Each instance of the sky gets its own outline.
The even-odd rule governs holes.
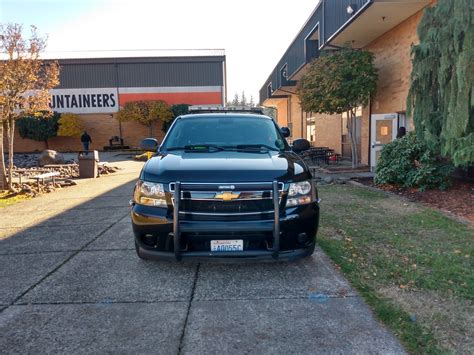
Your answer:
[[[232,99],[235,93],[245,92],[248,99],[252,95],[258,102],[258,92],[273,69],[314,9],[319,4],[317,0],[180,0],[0,0],[0,23],[21,23],[27,31],[29,25],[36,25],[40,33],[48,36],[48,51],[138,50],[142,49],[225,49],[227,62],[228,100]]]

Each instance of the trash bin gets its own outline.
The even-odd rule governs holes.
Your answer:
[[[78,160],[79,164],[79,178],[96,178],[98,175],[98,169],[99,155],[97,150],[92,151],[83,152],[79,152]]]

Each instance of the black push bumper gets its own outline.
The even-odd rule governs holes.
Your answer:
[[[319,218],[319,206],[317,202],[287,209],[282,212],[280,207],[278,182],[274,181],[271,185],[274,209],[272,219],[251,221],[197,221],[181,220],[180,215],[180,201],[181,191],[187,189],[185,184],[176,183],[174,193],[174,207],[172,216],[166,209],[160,209],[139,205],[134,205],[131,212],[133,228],[136,238],[137,251],[144,259],[167,260],[180,260],[184,258],[191,258],[195,260],[205,259],[224,260],[251,260],[255,261],[276,260],[291,260],[307,256],[313,253],[315,245],[315,239]],[[220,233],[225,234],[239,232],[271,233],[273,237],[271,247],[266,250],[250,250],[226,252],[198,251],[183,251],[180,247],[182,233]],[[172,236],[173,252],[157,250],[143,243],[140,237],[141,235],[168,234]],[[307,235],[308,241],[299,247],[288,250],[281,250],[280,243],[282,236],[288,238],[291,234],[294,238],[303,234]]]

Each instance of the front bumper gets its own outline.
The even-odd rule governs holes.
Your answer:
[[[173,260],[185,258],[226,261],[230,259],[234,261],[242,261],[246,260],[261,261],[278,259],[283,260],[291,260],[311,255],[314,250],[319,220],[319,204],[315,202],[310,204],[285,209],[279,213],[279,251],[275,253],[275,245],[265,248],[244,249],[240,252],[211,252],[210,249],[204,250],[187,250],[186,245],[181,245],[180,258],[175,257],[173,235],[175,230],[173,214],[165,209],[151,207],[140,205],[132,205],[131,216],[137,250],[140,255],[146,259],[165,260]],[[212,239],[243,239],[250,238],[264,241],[273,239],[275,224],[274,218],[269,220],[247,221],[180,221],[179,232],[186,235],[185,241],[190,244],[196,241],[208,241]],[[158,249],[143,242],[143,236],[161,236],[163,240],[169,240],[164,243],[168,247]],[[298,240],[305,236],[304,242],[298,244]]]

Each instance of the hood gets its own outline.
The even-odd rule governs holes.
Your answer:
[[[220,151],[216,152],[174,152],[166,154],[159,154],[148,161],[142,170],[141,179],[148,181],[166,183],[178,181],[185,182],[268,182],[275,180],[283,182],[309,179],[311,176],[307,168],[300,158],[294,152],[281,152],[253,153],[229,151]]]

